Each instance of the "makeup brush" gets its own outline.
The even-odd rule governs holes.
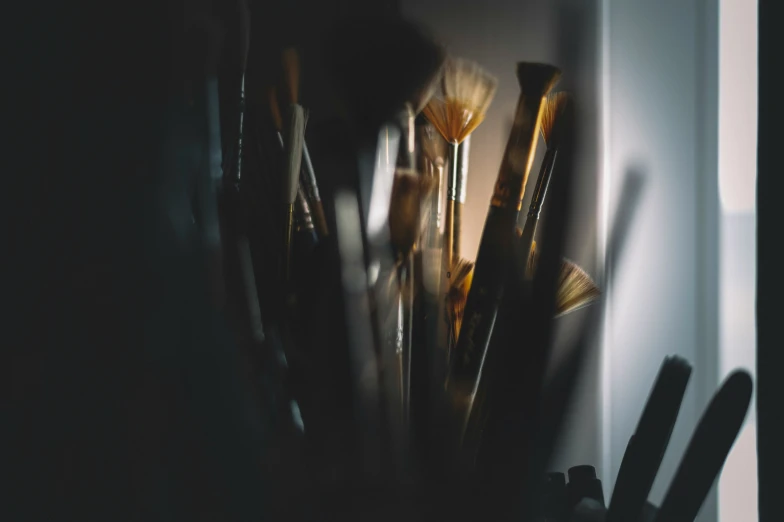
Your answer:
[[[535,188],[532,197],[526,221],[522,231],[521,246],[524,254],[531,251],[531,245],[534,239],[536,230],[545,196],[552,174],[560,141],[560,130],[558,126],[559,118],[564,112],[570,100],[568,93],[560,92],[548,95],[543,111],[541,123],[541,133],[547,149],[541,165]]]
[[[357,180],[365,235],[368,245],[368,271],[372,282],[381,273],[398,271],[400,284],[407,286],[411,284],[409,261],[401,264],[391,255],[390,242],[391,228],[399,228],[388,221],[396,170],[411,170],[415,168],[413,155],[414,141],[413,115],[427,99],[444,60],[443,49],[417,26],[403,19],[365,17],[346,21],[335,28],[327,42],[329,63],[343,107],[353,127],[353,136],[357,153]],[[386,319],[396,310],[401,313],[400,299],[386,299],[379,295],[374,299],[377,329],[384,331],[384,325],[380,319]],[[399,345],[387,343],[381,349],[384,369],[392,369],[397,365]],[[406,253],[410,240],[396,233],[395,241],[401,241],[396,254]],[[385,388],[390,401],[395,395],[385,375]],[[407,326],[402,325],[401,343],[410,338]],[[410,325],[410,314],[403,309]],[[392,418],[389,422],[396,423],[398,418]]]
[[[303,184],[312,214],[312,218],[319,235],[323,238],[329,234],[320,194],[314,170],[307,145],[303,137],[303,167],[299,181]],[[295,48],[287,48],[283,53],[283,66],[290,103],[299,105],[298,96],[299,92],[300,68],[299,56]]]
[[[423,111],[428,119],[436,128],[449,145],[449,172],[447,176],[447,199],[445,221],[445,247],[446,266],[451,266],[455,240],[454,217],[455,206],[458,199],[458,147],[483,121],[487,110],[494,97],[497,86],[497,79],[488,73],[475,62],[457,58],[451,58],[446,61],[443,71],[442,93],[434,95]]]
[[[513,126],[496,183],[495,189],[481,239],[474,272],[472,286],[467,299],[463,324],[450,360],[447,389],[459,420],[461,437],[469,417],[484,359],[503,292],[516,238],[515,229],[529,171],[534,158],[542,110],[547,95],[560,76],[560,70],[552,65],[522,62],[517,65],[517,75],[521,90]]]
[[[676,473],[664,497],[655,519],[656,522],[693,522],[718,475],[742,427],[751,400],[753,385],[750,375],[743,370],[736,370],[726,378],[720,389],[715,394],[702,416],[694,432]]]

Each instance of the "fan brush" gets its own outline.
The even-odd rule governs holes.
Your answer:
[[[462,323],[466,303],[473,277],[474,263],[463,259],[459,258],[454,260],[448,275],[451,282],[451,284],[446,296],[447,304],[447,318],[449,326],[450,341],[447,346],[447,360],[451,351],[450,348],[456,343]]]
[[[559,276],[556,298],[556,317],[560,317],[590,304],[600,297],[601,291],[591,277],[584,270],[571,260],[564,258]],[[539,257],[534,241],[527,265],[528,277],[532,278],[537,266]]]
[[[449,172],[447,184],[447,205],[445,221],[445,253],[447,266],[451,266],[455,239],[454,222],[455,208],[458,197],[458,146],[483,122],[487,110],[494,97],[497,87],[497,79],[491,75],[473,61],[457,58],[452,58],[447,60],[444,66],[442,84],[442,93],[433,97],[424,109],[424,114],[449,144]]]

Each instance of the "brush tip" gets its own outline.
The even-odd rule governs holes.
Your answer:
[[[526,93],[537,94],[544,96],[548,94],[561,77],[561,70],[557,67],[551,64],[532,62],[518,62],[516,72],[521,90]]]
[[[557,147],[559,143],[559,139],[560,129],[563,123],[561,116],[565,113],[571,101],[571,96],[566,92],[558,92],[549,94],[546,99],[542,113],[541,126],[541,130],[542,136],[548,148]]]

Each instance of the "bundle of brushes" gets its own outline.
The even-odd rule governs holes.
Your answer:
[[[243,114],[241,177],[231,178],[240,196],[232,202],[242,210],[242,275],[257,348],[277,379],[262,392],[275,395],[275,441],[298,436],[298,467],[282,469],[288,460],[271,457],[267,465],[276,486],[276,503],[306,498],[309,508],[328,510],[337,500],[382,499],[423,489],[428,503],[445,500],[464,490],[469,507],[453,501],[444,513],[455,520],[481,517],[480,500],[491,494],[479,485],[483,466],[465,433],[480,433],[474,426],[498,427],[483,412],[500,411],[483,403],[480,423],[472,409],[477,391],[506,378],[494,368],[514,365],[532,372],[538,363],[512,363],[506,345],[524,337],[532,344],[517,353],[547,354],[553,319],[590,304],[601,295],[588,273],[561,257],[572,165],[570,153],[573,126],[568,95],[549,95],[561,72],[552,65],[522,62],[516,66],[521,94],[511,135],[500,168],[476,263],[467,260],[459,247],[469,148],[461,145],[481,126],[499,81],[475,62],[451,56],[422,29],[402,19],[355,19],[335,29],[324,47],[341,120],[305,125],[319,115],[317,107],[307,111],[300,97],[300,55],[292,49],[283,50],[266,86],[250,92]],[[548,148],[522,231],[516,227],[540,132]],[[487,393],[487,402],[508,400],[523,413],[544,400],[542,387],[533,387],[507,394]],[[531,484],[530,476],[543,476],[545,465],[516,449],[517,485]],[[545,230],[535,230],[552,177]],[[556,423],[529,426],[538,434],[558,429]],[[502,507],[509,514],[521,506],[507,497]],[[514,309],[527,331],[515,331]],[[495,462],[495,453],[487,453],[482,462]],[[483,369],[486,352],[495,362]],[[417,510],[413,499],[402,504]],[[504,328],[494,329],[496,315]]]

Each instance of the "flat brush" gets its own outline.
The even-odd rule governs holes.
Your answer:
[[[532,197],[528,213],[522,233],[521,244],[524,256],[531,251],[531,246],[535,236],[536,229],[555,163],[560,140],[559,118],[570,101],[567,93],[559,92],[548,96],[542,113],[541,130],[542,137],[547,147],[547,150],[543,159],[535,188]]]
[[[304,185],[310,208],[312,212],[312,218],[319,235],[324,238],[329,235],[328,227],[314,170],[306,142],[303,137],[303,165],[300,182]],[[299,57],[295,48],[289,48],[283,51],[283,64],[290,104],[298,104],[300,70]]]
[[[607,514],[607,522],[619,522],[638,519],[647,499],[667,447],[685,394],[692,370],[691,365],[685,360],[676,356],[671,356],[664,359],[635,431],[630,439],[623,457]]]
[[[676,473],[666,493],[655,519],[656,522],[693,522],[711,488],[722,468],[744,422],[751,399],[753,388],[752,380],[747,372],[736,369],[724,382],[707,407],[694,432]]]
[[[506,149],[480,243],[471,289],[466,303],[465,318],[450,360],[447,388],[460,424],[459,432],[461,437],[470,414],[488,344],[495,321],[514,247],[516,221],[521,206],[528,175],[535,152],[542,109],[546,96],[560,76],[560,70],[550,64],[518,63],[517,74],[521,89],[514,123]]]
[[[442,93],[434,96],[424,109],[424,114],[448,143],[449,171],[447,178],[447,196],[444,237],[445,259],[446,266],[451,266],[454,249],[455,233],[454,220],[456,204],[459,198],[459,160],[458,147],[483,121],[487,110],[494,97],[497,87],[497,79],[488,73],[475,62],[457,58],[449,58],[443,68]]]

